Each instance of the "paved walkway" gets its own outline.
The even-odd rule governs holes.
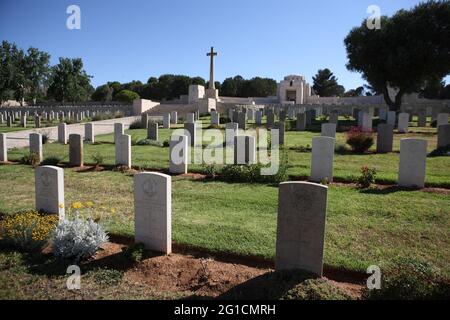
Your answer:
[[[50,140],[57,140],[58,132],[57,126],[53,127],[38,128],[7,133],[7,145],[8,149],[15,148],[21,148],[29,146],[29,133],[42,133],[44,132],[49,133]],[[128,117],[104,120],[100,121],[94,121],[95,127],[95,135],[108,134],[114,132],[114,123],[123,123],[125,130],[129,128],[130,124],[137,119],[140,119],[140,116],[134,116],[132,117]],[[84,138],[84,123],[79,124],[75,124],[67,125],[67,134],[81,134]]]

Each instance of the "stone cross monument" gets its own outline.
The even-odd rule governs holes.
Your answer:
[[[217,52],[214,52],[214,47],[211,47],[211,51],[206,55],[210,57],[210,78],[208,86],[208,88],[206,91],[206,97],[209,98],[218,99],[218,90],[216,90],[214,80],[214,56],[217,56]]]

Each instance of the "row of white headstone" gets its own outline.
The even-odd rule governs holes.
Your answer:
[[[275,261],[277,270],[292,269],[302,269],[318,276],[322,276],[325,227],[327,204],[327,186],[306,182],[285,182],[280,184],[279,189],[277,228],[276,251]],[[146,249],[167,254],[172,253],[172,191],[171,176],[154,172],[144,172],[134,175],[134,206],[135,242],[144,244]],[[51,166],[40,166],[35,171],[35,188],[36,210],[59,215],[60,220],[65,219],[64,180],[64,172],[62,168]]]

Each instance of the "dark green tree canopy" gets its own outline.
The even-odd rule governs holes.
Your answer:
[[[65,102],[76,102],[88,100],[94,90],[90,84],[90,80],[91,76],[88,75],[83,68],[83,61],[79,58],[72,59],[68,58],[60,58],[58,64],[52,67],[50,83],[48,90],[48,96],[56,101]]]
[[[220,87],[220,93],[222,96],[237,97],[264,97],[274,95],[276,94],[277,84],[275,80],[269,78],[255,77],[251,79],[246,80],[242,77],[238,75],[232,78],[226,78]]]
[[[348,59],[347,68],[352,71],[360,72],[374,90],[383,94],[386,102],[392,110],[398,111],[400,107],[402,96],[407,93],[418,92],[431,79],[441,79],[450,73],[450,1],[430,1],[418,5],[409,11],[401,10],[391,17],[381,17],[381,29],[367,29],[365,21],[358,27],[351,30],[344,41],[346,47]],[[396,89],[397,93],[393,100],[387,92],[389,87]]]
[[[312,87],[316,94],[322,97],[328,97],[339,96],[343,95],[345,91],[344,87],[338,84],[338,80],[328,68],[323,69],[319,69],[317,73],[313,78],[313,87]]]
[[[113,95],[114,89],[107,84],[97,87],[96,89],[92,95],[91,99],[94,101],[99,101],[103,102],[110,101],[113,99]]]
[[[129,90],[124,89],[117,93],[116,97],[117,101],[132,103],[134,99],[139,99],[140,97],[136,92]]]
[[[46,82],[49,72],[49,63],[50,55],[35,48],[30,47],[26,53],[15,45],[3,40],[0,50],[0,101],[4,101],[10,99],[15,99],[20,102],[24,99],[30,101],[34,101],[39,97],[43,96]]]

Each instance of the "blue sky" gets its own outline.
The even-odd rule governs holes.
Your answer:
[[[82,57],[86,71],[93,76],[92,84],[96,86],[111,81],[127,82],[133,80],[147,81],[149,77],[167,73],[209,77],[209,61],[206,53],[212,45],[220,53],[216,59],[216,81],[239,74],[246,78],[256,76],[270,77],[279,80],[290,74],[304,74],[309,82],[318,69],[329,67],[348,90],[364,84],[361,75],[346,70],[345,65],[347,61],[343,40],[351,28],[360,24],[368,15],[366,11],[368,6],[374,4],[379,6],[383,15],[390,15],[401,8],[410,8],[420,2],[411,0],[317,0],[313,1],[291,0],[139,0],[117,1],[92,0],[88,1],[44,0],[0,0],[0,39],[17,43],[21,48],[36,47],[51,54],[51,63],[55,64],[59,57]],[[67,15],[66,8],[73,4],[81,7],[81,30],[70,30],[66,28]]]

